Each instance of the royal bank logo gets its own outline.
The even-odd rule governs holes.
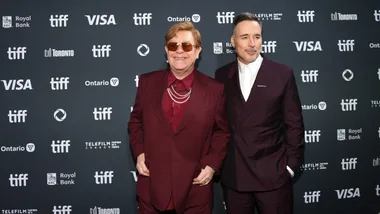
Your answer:
[[[1,146],[0,148],[1,152],[26,152],[24,151],[29,152],[34,152],[36,148],[34,143],[29,143],[24,146]]]
[[[63,185],[61,186],[70,185],[74,185],[75,183],[76,176],[76,172],[72,173],[47,173],[47,185],[50,186]]]
[[[334,21],[354,21],[358,20],[358,18],[357,14],[344,14],[336,12],[332,13],[331,14],[331,20]]]
[[[259,20],[272,21],[280,21],[282,18],[283,14],[281,13],[254,13],[254,14]]]
[[[305,104],[301,106],[303,111],[316,110],[318,110],[323,111],[327,109],[327,103],[323,101],[321,101],[317,104]]]
[[[319,163],[306,163],[301,165],[300,170],[303,171],[311,171],[322,170],[326,170],[328,165],[328,162],[323,162]]]
[[[373,166],[375,167],[380,166],[380,158],[378,157],[374,159],[373,160]]]
[[[114,149],[119,149],[121,144],[121,141],[86,141],[85,144],[85,149],[88,150],[97,150]]]
[[[361,136],[363,132],[362,133],[362,128],[358,128],[360,129],[337,129],[337,139],[338,141],[355,140],[361,140]]]
[[[213,45],[213,50],[214,54],[225,54],[223,53],[229,54],[233,54],[235,53],[235,49],[234,48],[230,42],[225,42],[225,48],[223,47],[223,43],[221,42],[214,42]]]
[[[90,214],[120,214],[120,208],[104,208],[95,206],[94,208],[90,208]]]
[[[85,82],[85,86],[90,87],[107,86],[117,87],[119,84],[119,79],[117,77],[113,77],[108,80],[93,81],[87,80]]]
[[[32,16],[15,16],[14,19],[14,24],[13,21],[13,17],[11,16],[3,16],[2,19],[2,24],[3,28],[14,28],[12,27],[19,28],[27,28],[31,27]]]
[[[182,22],[187,21],[197,23],[201,21],[201,16],[198,14],[194,14],[191,16],[169,16],[167,19],[168,22]]]

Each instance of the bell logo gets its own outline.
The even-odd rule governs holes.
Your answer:
[[[149,54],[150,50],[149,46],[145,44],[140,44],[137,49],[137,53],[141,56],[147,56]]]
[[[87,19],[90,26],[96,25],[114,25],[118,24],[116,23],[114,15],[85,15],[85,16]]]

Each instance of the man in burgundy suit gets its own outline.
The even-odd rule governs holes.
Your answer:
[[[214,173],[219,171],[226,153],[226,145],[230,137],[225,105],[224,85],[198,71],[194,66],[201,50],[201,39],[199,31],[195,29],[191,21],[174,24],[165,35],[166,44],[165,48],[169,65],[167,70],[156,71],[141,75],[139,79],[139,85],[133,110],[130,116],[129,126],[130,142],[134,156],[137,160],[136,167],[139,173],[137,184],[139,214],[175,213],[180,214],[211,214],[213,198],[213,185],[212,178]]]
[[[253,214],[256,206],[260,214],[291,214],[293,209],[292,177],[300,166],[303,158],[304,144],[304,126],[301,106],[295,79],[292,69],[284,65],[270,60],[260,52],[262,43],[262,24],[253,14],[244,13],[237,16],[234,21],[234,28],[231,42],[236,51],[237,60],[218,69],[215,74],[216,79],[225,83],[225,87],[227,102],[227,112],[232,138],[227,147],[227,152],[221,172],[221,179],[226,206],[228,214]]]

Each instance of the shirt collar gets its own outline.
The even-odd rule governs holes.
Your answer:
[[[194,80],[194,78],[195,68],[189,75],[184,78],[185,79],[179,80],[179,82],[180,80],[188,91],[191,87]],[[177,79],[174,75],[173,72],[169,71],[168,80],[168,85],[166,86],[170,87]]]
[[[260,54],[255,61],[248,64],[249,65],[244,64],[237,59],[238,63],[239,72],[244,72],[247,68],[252,71],[257,71],[259,70],[259,66],[260,66],[263,60],[263,58]]]

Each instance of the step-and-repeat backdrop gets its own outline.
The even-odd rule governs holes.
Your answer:
[[[230,40],[233,18],[238,14],[246,11],[254,13],[263,21],[263,51],[269,58],[293,67],[300,93],[306,129],[305,134],[306,150],[300,176],[294,179],[294,201],[296,214],[324,214],[349,213],[374,214],[380,213],[380,1],[374,1],[253,1],[246,0],[232,1],[157,1],[149,0],[132,2],[119,0],[97,1],[3,1],[0,7],[0,185],[0,209],[2,214],[86,214],[125,214],[136,213],[135,185],[137,178],[135,164],[131,156],[127,127],[134,100],[140,74],[165,67],[164,34],[174,23],[187,20],[192,21],[202,34],[203,48],[198,68],[213,78],[215,69],[236,59]],[[216,182],[214,214],[225,213],[220,184]]]

